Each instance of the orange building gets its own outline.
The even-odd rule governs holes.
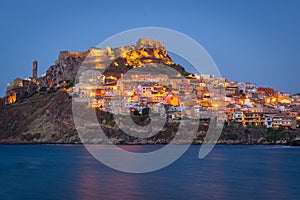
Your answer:
[[[165,100],[165,104],[170,104],[174,106],[179,106],[180,104],[180,102],[176,95],[171,95],[167,96]]]

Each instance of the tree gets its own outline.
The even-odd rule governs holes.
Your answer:
[[[46,92],[47,88],[43,86],[43,88],[42,86],[39,90],[39,92],[43,93],[41,92]]]
[[[149,115],[150,109],[151,108],[145,108],[143,109],[142,110],[142,115],[147,116]]]

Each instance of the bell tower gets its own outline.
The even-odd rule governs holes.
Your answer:
[[[37,79],[37,77],[38,63],[36,59],[35,61],[34,59],[32,68],[33,72],[32,77],[33,79]]]

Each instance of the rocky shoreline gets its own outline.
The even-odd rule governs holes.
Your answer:
[[[72,111],[72,99],[65,90],[61,89],[56,92],[38,94],[17,103],[0,108],[0,144],[81,144],[81,140],[74,125]],[[297,144],[297,138],[300,138],[300,130],[272,129],[267,129],[264,127],[245,127],[236,123],[225,125],[217,144],[240,145],[288,145]],[[165,127],[158,134],[148,138],[142,139],[132,137],[122,132],[111,117],[109,113],[98,111],[97,116],[106,135],[112,140],[114,144],[126,144],[130,145],[147,144],[154,144],[163,145],[168,143],[175,137],[179,125],[173,122],[166,123]],[[209,122],[200,123],[193,144],[202,144],[207,131]],[[182,137],[182,143],[184,143],[184,135]],[[96,141],[91,143],[100,143]]]

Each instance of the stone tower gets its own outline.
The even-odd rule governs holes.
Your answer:
[[[32,78],[34,79],[38,78],[37,77],[38,63],[35,59],[33,62],[33,66],[32,69],[33,67],[33,71]]]

